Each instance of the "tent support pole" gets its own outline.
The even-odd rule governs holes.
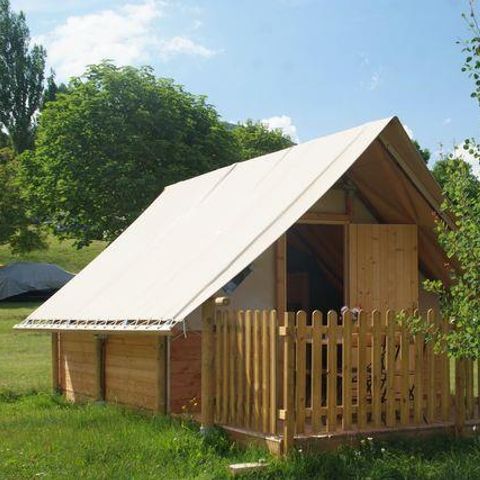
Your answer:
[[[59,354],[59,334],[55,332],[51,334],[51,344],[52,378],[52,387],[53,393],[60,393],[59,365],[60,361]]]
[[[95,335],[96,349],[96,373],[97,393],[96,398],[98,402],[105,402],[105,393],[106,389],[105,380],[105,364],[106,342],[106,335]]]
[[[161,414],[167,414],[167,347],[167,338],[164,336],[159,336],[157,342],[157,394],[156,411]]]

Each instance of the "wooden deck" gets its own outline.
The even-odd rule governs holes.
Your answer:
[[[373,435],[385,436],[421,432],[455,431],[458,435],[480,421],[480,382],[478,361],[463,359],[451,364],[446,354],[436,352],[421,334],[413,335],[409,332],[404,315],[393,312],[345,312],[341,315],[331,311],[325,316],[315,311],[309,319],[305,312],[286,313],[281,323],[275,311],[224,311],[219,312],[203,329],[203,340],[211,347],[202,351],[209,357],[202,378],[209,379],[201,399],[209,398],[209,420],[202,416],[202,423],[207,427],[215,423],[227,429],[232,436],[264,443],[274,452],[287,452],[298,445],[350,443]],[[426,315],[428,326],[444,330],[449,327],[430,311]]]

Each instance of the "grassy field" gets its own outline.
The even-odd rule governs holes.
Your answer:
[[[105,242],[96,241],[87,247],[78,250],[73,245],[73,241],[60,241],[51,235],[48,239],[48,248],[44,250],[35,250],[26,254],[13,254],[7,246],[0,246],[0,265],[16,261],[25,261],[38,262],[55,263],[70,272],[76,273],[84,267],[104,249],[106,245]]]
[[[26,317],[38,304],[32,303],[11,303],[1,302],[0,307],[0,393],[9,390],[16,393],[22,393],[30,391],[48,391],[51,384],[50,367],[50,336],[43,334],[13,332],[12,327]]]
[[[272,479],[480,479],[480,437],[458,440],[440,437],[429,440],[401,440],[383,443],[366,439],[360,448],[344,448],[334,453],[311,455],[298,452],[286,460],[273,459],[264,452],[254,448],[237,449],[218,431],[206,438],[199,433],[198,425],[186,419],[175,419],[156,417],[111,406],[91,405],[72,405],[49,393],[50,385],[50,345],[48,335],[13,333],[10,326],[22,319],[36,305],[32,304],[3,304],[0,308],[0,479],[15,480],[38,478],[59,479],[216,479],[229,478],[228,465],[232,463],[258,460],[264,457],[269,463],[267,470],[249,478]]]

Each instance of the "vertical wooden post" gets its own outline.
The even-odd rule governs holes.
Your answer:
[[[207,429],[212,427],[214,423],[214,380],[215,376],[214,367],[214,331],[215,309],[215,304],[213,299],[209,299],[202,304],[202,326],[201,369],[201,417],[202,429]]]
[[[97,401],[101,402],[105,401],[105,392],[106,388],[105,381],[105,349],[106,335],[95,335],[96,349],[96,392],[97,390],[96,399]]]
[[[269,414],[270,404],[270,371],[269,367],[270,359],[269,323],[270,319],[267,311],[265,309],[262,313],[261,332],[262,356],[261,362],[262,364],[262,433],[269,433],[270,416]]]
[[[156,410],[158,413],[165,414],[167,413],[167,404],[166,400],[167,396],[167,350],[166,346],[167,340],[166,336],[158,336],[157,343],[156,357],[157,373],[156,404]]]
[[[386,418],[386,423],[387,427],[394,427],[396,423],[396,401],[395,380],[396,368],[395,364],[396,342],[396,332],[395,334],[396,321],[392,311],[388,310],[386,313],[387,335],[387,358],[386,362],[387,376],[386,389],[387,387],[386,399],[387,403]]]
[[[277,313],[274,309],[270,314],[270,433],[276,436],[277,432],[278,409],[277,400],[277,390],[278,386],[277,377],[278,355],[278,324]]]
[[[59,372],[60,357],[59,352],[59,343],[60,339],[59,337],[59,333],[53,332],[51,335],[51,350],[52,372],[52,389],[54,393],[60,393],[61,389],[60,383]]]
[[[287,309],[287,291],[286,293],[287,285],[286,256],[286,246],[287,242],[286,233],[279,237],[275,244],[275,259],[276,281],[276,302],[279,315],[283,315]]]
[[[286,330],[284,340],[284,394],[283,392],[284,402],[285,418],[284,423],[283,446],[283,454],[287,454],[294,444],[295,418],[295,397],[294,374],[294,365],[295,347],[294,343],[295,325],[295,316],[293,312],[285,312],[285,324]]]
[[[457,359],[455,367],[455,430],[457,435],[462,435],[465,422],[465,379],[466,361],[463,359]]]

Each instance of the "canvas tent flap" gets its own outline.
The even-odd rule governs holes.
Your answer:
[[[32,292],[55,290],[59,289],[72,279],[74,275],[62,269],[56,265],[51,264],[22,262],[17,262],[4,267],[0,268],[0,300],[2,300],[25,293]]]
[[[156,321],[156,329],[169,329],[184,318],[254,260],[335,184],[390,123],[393,119],[385,119],[321,138],[284,150],[217,170],[171,186],[115,241],[69,283],[28,317],[18,328],[34,328],[42,324],[47,328],[53,322],[119,322]]]

